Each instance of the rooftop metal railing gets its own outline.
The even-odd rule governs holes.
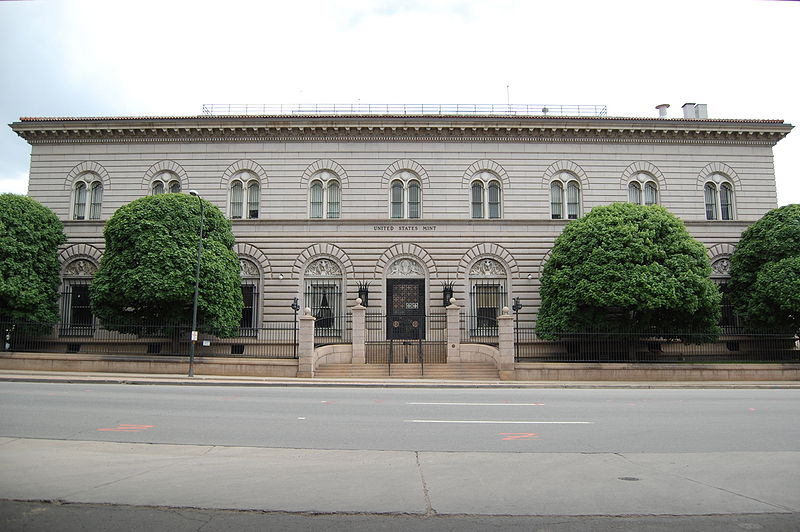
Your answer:
[[[495,116],[582,116],[603,117],[607,115],[607,107],[603,105],[522,104],[414,104],[410,103],[392,104],[363,104],[359,103],[341,104],[310,104],[203,104],[201,114],[211,116],[238,115],[376,115],[452,115]]]

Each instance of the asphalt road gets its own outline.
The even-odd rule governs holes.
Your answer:
[[[77,530],[81,527],[126,530],[200,528],[207,529],[246,528],[362,530],[501,529],[591,530],[744,529],[789,530],[800,528],[800,390],[524,389],[402,389],[211,387],[17,383],[0,383],[0,501],[0,526],[10,530],[46,530],[59,519]]]
[[[0,437],[281,448],[416,451],[564,452],[575,453],[797,451],[800,444],[800,420],[800,390],[752,390],[505,389],[499,390],[447,389],[255,388],[18,383],[0,383]]]

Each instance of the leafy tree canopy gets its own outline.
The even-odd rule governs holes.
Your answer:
[[[737,312],[749,328],[756,330],[775,330],[793,332],[800,332],[800,203],[773,209],[744,231],[731,260],[730,298]]]
[[[60,268],[58,258],[58,247],[66,241],[62,223],[52,211],[29,197],[11,194],[0,194],[0,321],[27,322],[50,325],[58,320],[57,303]]]
[[[238,331],[243,304],[240,285],[239,262],[232,248],[234,241],[230,223],[215,206],[204,200],[181,194],[159,194],[138,199],[118,209],[106,225],[104,231],[106,249],[90,289],[93,311],[105,327],[123,332],[139,332],[143,326],[186,325],[191,323],[200,214],[199,201],[204,203],[203,230],[203,251],[201,265],[198,304],[198,329],[220,336],[232,336]]]
[[[711,268],[704,247],[688,233],[682,221],[660,206],[642,206],[629,203],[616,203],[608,206],[596,207],[584,217],[569,223],[555,243],[541,279],[542,304],[537,323],[537,331],[540,336],[553,339],[568,333],[589,331],[606,332],[630,331],[644,334],[648,332],[673,333],[690,341],[713,341],[719,333],[720,297],[718,289],[710,279]]]

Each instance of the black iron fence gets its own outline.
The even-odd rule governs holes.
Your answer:
[[[315,334],[314,343],[315,347],[337,344],[347,344],[351,343],[352,333],[352,312],[339,316],[332,316],[328,319],[337,326],[333,327],[316,327],[316,320],[315,323]]]
[[[365,316],[365,356],[368,364],[410,364],[423,364],[438,363],[446,363],[447,343],[447,317],[445,312],[422,314],[389,315],[377,312],[367,312]]]
[[[461,343],[474,343],[498,346],[499,342],[498,335],[498,321],[496,317],[485,315],[470,315],[461,313],[460,318]]]
[[[776,333],[723,334],[716,342],[691,343],[681,339],[691,337],[691,332],[641,332],[607,333],[603,332],[561,333],[558,340],[545,340],[538,337],[532,323],[519,322],[515,328],[515,359],[519,362],[578,362],[595,363],[599,362],[640,363],[738,363],[777,362],[800,362],[800,339],[792,334]]]
[[[0,332],[3,338],[1,348],[7,351],[100,354],[183,356],[189,356],[191,330],[190,326],[154,324],[140,327],[128,333],[122,333],[110,327],[102,327],[95,323],[85,327],[75,327],[60,323],[51,326],[47,325],[0,322]],[[242,329],[238,335],[226,339],[200,332],[196,356],[237,357],[275,359],[289,359],[297,357],[297,340],[298,332],[295,321],[265,321],[261,327]]]

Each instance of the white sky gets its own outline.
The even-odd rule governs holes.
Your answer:
[[[682,117],[680,106],[686,102],[708,103],[709,118],[781,119],[800,126],[800,2],[757,0],[624,0],[584,1],[485,0],[217,1],[192,0],[0,1],[0,120],[7,125],[22,116],[197,115],[205,103],[506,103],[508,84],[511,104],[606,104],[611,116],[657,116],[656,104],[671,103],[670,117]],[[3,124],[0,128],[0,192],[26,193],[30,147]],[[779,204],[800,203],[800,127],[778,144],[774,150]]]

